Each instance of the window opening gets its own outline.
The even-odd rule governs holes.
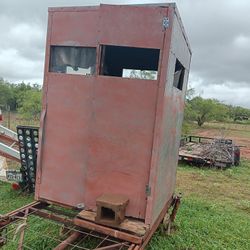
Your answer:
[[[184,89],[183,88],[184,79],[185,69],[183,65],[182,65],[178,59],[176,59],[175,70],[174,75],[174,79],[173,86],[179,89],[180,90]]]
[[[82,47],[60,46],[52,46],[51,49],[50,72],[63,73],[68,74],[91,75],[95,74],[96,66],[96,48],[86,47]]]
[[[102,48],[101,69],[100,72],[101,75],[128,78],[132,78],[152,80],[157,80],[160,50],[158,49],[139,48],[131,47],[117,46],[103,45]]]

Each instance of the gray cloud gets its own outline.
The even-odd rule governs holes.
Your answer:
[[[45,0],[41,1],[23,0],[22,1],[16,0],[1,0],[0,5],[0,35],[1,33],[0,42],[0,77],[1,77],[12,82],[22,82],[20,81],[42,83],[44,59],[45,43],[46,36],[47,16],[48,7],[60,6],[95,5],[100,3],[100,1],[94,1],[74,0],[70,1],[62,0]],[[105,1],[108,3],[113,3],[118,1]],[[128,2],[130,1],[120,1],[120,3]]]
[[[187,1],[181,5],[191,43],[193,49],[192,72],[197,75],[205,79],[207,84],[226,83],[232,81],[240,85],[246,81],[250,84],[250,76],[249,72],[250,64],[250,21],[248,12],[250,8],[250,2],[245,0],[239,0],[235,1],[229,0],[223,0],[217,1],[213,0],[207,1],[202,1],[195,0],[191,1]],[[188,6],[190,7],[190,11],[188,11]]]
[[[190,41],[193,53],[190,82],[203,97],[213,97],[224,101],[228,103],[243,105],[250,108],[250,76],[249,72],[250,64],[250,21],[248,11],[250,8],[250,2],[247,0],[222,0],[218,1],[214,0],[205,1],[195,0],[176,0],[177,4]],[[7,80],[16,82],[25,81],[42,83],[47,19],[47,8],[55,6],[66,6],[95,5],[100,3],[101,1],[94,0],[90,1],[86,0],[45,0],[41,1],[25,0],[0,0],[0,76]],[[118,4],[127,3],[140,3],[167,2],[165,1],[154,0],[128,1],[111,0],[101,2],[106,3],[114,3]]]

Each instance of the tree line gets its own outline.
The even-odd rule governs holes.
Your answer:
[[[238,106],[228,105],[219,101],[215,99],[205,99],[200,96],[195,96],[195,90],[190,88],[187,92],[185,109],[184,118],[184,122],[196,122],[198,126],[202,126],[206,122],[212,121],[225,122],[234,122],[245,121],[250,120],[250,109],[245,108]]]
[[[196,122],[198,126],[202,126],[206,122],[212,121],[225,122],[229,122],[247,120],[249,119],[250,124],[250,110],[239,106],[234,106],[225,104],[215,99],[205,99],[200,96],[195,96],[195,89],[188,89],[186,97],[186,101],[184,117],[184,123]],[[18,84],[10,83],[1,78],[0,79],[0,108],[4,111],[18,112],[24,119],[31,120],[39,120],[41,111],[41,103],[42,95],[41,86],[37,84],[27,84],[23,82]]]
[[[42,94],[40,85],[36,84],[30,85],[32,84],[27,84],[23,82],[18,84],[10,83],[1,78],[0,79],[0,110],[5,111],[17,112],[25,119],[30,119],[38,120],[40,119],[41,105],[41,98]]]

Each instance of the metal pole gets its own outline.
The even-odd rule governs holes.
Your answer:
[[[70,245],[80,237],[81,233],[77,232],[75,232],[65,240],[59,244],[56,248],[53,249],[56,250],[63,250],[69,247],[69,245]]]
[[[21,229],[19,242],[18,243],[18,250],[22,250],[24,249],[23,245],[25,233],[25,229],[27,225],[27,217],[29,212],[29,208],[28,208],[25,210],[24,223]]]
[[[11,126],[10,122],[11,124],[10,113],[10,107],[8,104],[7,108],[8,114],[8,127],[10,130],[10,124]]]

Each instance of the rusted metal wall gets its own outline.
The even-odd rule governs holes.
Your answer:
[[[72,8],[51,8],[49,13],[44,79],[43,94],[43,107],[42,111],[39,148],[37,175],[36,198],[49,200],[71,206],[84,202],[84,181],[86,174],[86,158],[88,131],[91,125],[89,122],[91,115],[91,93],[94,82],[94,77],[85,77],[78,75],[49,73],[50,53],[50,45],[86,46],[97,47],[98,13],[98,9],[94,8],[82,8],[78,9]]]
[[[171,15],[173,15],[172,23],[170,28],[172,29],[171,36],[171,45],[170,45],[168,58],[165,90],[161,92],[162,96],[162,102],[160,105],[158,115],[162,118],[160,118],[158,130],[159,134],[158,144],[155,144],[155,150],[154,150],[156,157],[155,166],[151,166],[156,168],[154,177],[156,179],[151,178],[150,184],[152,191],[152,210],[150,210],[151,206],[151,203],[148,204],[147,217],[147,223],[150,224],[155,221],[167,202],[173,194],[175,189],[176,175],[176,171],[178,160],[178,153],[184,109],[184,103],[187,86],[191,56],[191,50],[177,10],[175,7],[172,11]],[[173,86],[175,64],[177,58],[185,68],[185,72],[182,91]],[[169,43],[165,41],[166,45]]]
[[[185,90],[180,94],[169,90],[171,84],[170,69],[174,63],[170,56],[171,38],[173,43],[172,28],[174,21],[174,5],[156,6],[124,6],[103,5],[99,7],[57,8],[50,9],[49,16],[45,67],[43,105],[41,124],[36,193],[36,198],[74,207],[83,203],[87,209],[96,209],[95,199],[104,193],[110,193],[126,195],[129,199],[126,215],[138,218],[145,219],[147,223],[153,223],[158,213],[169,198],[169,194],[173,192],[175,181],[175,173],[177,157],[176,151],[182,116],[181,108]],[[160,49],[158,80],[128,79],[124,78],[100,75],[101,55],[101,45],[112,45]],[[75,75],[49,72],[50,50],[51,45],[94,47],[97,49],[97,60],[96,74],[89,76]],[[169,18],[170,27],[163,28],[163,21],[165,17]],[[152,192],[146,192],[146,187],[150,187]],[[158,191],[163,184],[162,193]],[[167,161],[169,167],[164,169]]]

